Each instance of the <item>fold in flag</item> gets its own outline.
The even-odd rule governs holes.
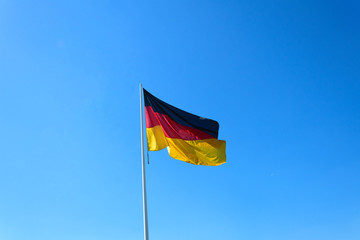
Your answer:
[[[176,159],[197,165],[202,165],[215,166],[220,165],[226,162],[226,153],[225,155],[226,142],[218,139],[218,132],[219,126],[218,122],[191,114],[168,104],[157,98],[144,89],[145,112],[146,120],[146,128],[148,147],[148,151],[156,151],[161,150],[167,147],[170,156]]]

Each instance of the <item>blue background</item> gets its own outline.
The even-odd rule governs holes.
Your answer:
[[[149,221],[150,239],[183,239],[312,240],[360,240],[360,95],[360,5],[358,1],[279,1],[69,1],[0,1],[0,240],[92,240],[143,239],[139,107],[139,83],[157,97],[177,107],[198,115],[217,120],[220,124],[219,138],[227,141],[227,163],[218,167],[196,166],[169,158],[167,151],[149,152],[150,163],[147,167]]]

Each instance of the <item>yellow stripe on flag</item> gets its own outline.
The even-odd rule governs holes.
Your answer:
[[[226,162],[226,157],[225,152],[226,142],[221,140],[214,139],[196,140],[187,140],[171,138],[166,137],[163,132],[161,126],[154,126],[156,127],[146,129],[147,133],[148,145],[148,151],[157,151],[167,147],[170,156],[173,158],[190,163],[197,165],[202,165],[215,166],[220,165]]]
[[[152,128],[146,128],[147,138],[148,142],[147,140],[148,150],[151,151],[158,151],[163,149],[168,146],[168,144],[165,136],[160,125],[158,125]]]

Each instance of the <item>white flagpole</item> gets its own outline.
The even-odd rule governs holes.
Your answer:
[[[143,211],[144,231],[144,240],[149,240],[148,227],[147,204],[146,189],[146,184],[145,165],[145,158],[144,139],[144,135],[143,116],[143,98],[142,100],[143,93],[142,84],[140,84],[140,110],[141,130],[141,146],[142,166],[142,181],[143,201]]]

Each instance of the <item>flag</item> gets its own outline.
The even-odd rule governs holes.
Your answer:
[[[157,98],[144,89],[145,114],[146,118],[146,128],[148,151],[158,151],[167,147],[170,157],[183,161],[197,165],[202,165],[215,166],[220,165],[226,162],[226,153],[225,155],[226,142],[222,140],[218,140],[218,135],[219,125],[216,121],[200,117],[172,106]]]

